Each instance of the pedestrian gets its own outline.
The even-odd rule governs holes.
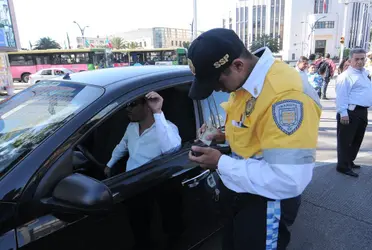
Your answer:
[[[306,82],[308,81],[307,70],[309,63],[308,65],[308,60],[305,56],[301,56],[298,61],[296,65],[296,69],[300,74],[301,77],[304,82]]]
[[[321,98],[325,100],[327,100],[327,98],[326,94],[328,85],[334,74],[336,67],[335,63],[331,60],[329,52],[325,55],[325,59],[320,63],[318,68],[319,70],[322,69],[322,71],[325,71],[324,83],[322,89],[322,94]]]
[[[320,99],[321,95],[321,93],[322,87],[324,83],[324,80],[325,72],[323,68],[322,70],[317,72],[317,69],[315,64],[311,64],[309,67],[308,80],[309,82],[313,87],[317,93]]]
[[[336,97],[337,119],[337,152],[338,158],[337,167],[337,171],[344,174],[358,178],[358,174],[353,171],[353,170],[361,167],[353,163],[356,158],[364,137],[365,131],[368,124],[368,109],[372,104],[372,86],[367,73],[364,68],[366,56],[366,51],[361,48],[355,48],[350,51],[350,67],[338,77],[336,85]]]
[[[189,95],[194,100],[206,99],[214,91],[222,91],[230,93],[230,99],[222,105],[226,112],[225,132],[218,130],[209,137],[218,143],[227,140],[232,150],[232,155],[222,155],[220,151],[209,147],[193,146],[188,158],[204,168],[217,171],[223,183],[230,191],[234,202],[231,206],[233,217],[230,224],[226,225],[226,234],[222,245],[223,250],[270,249],[286,249],[291,237],[287,227],[294,222],[300,205],[300,195],[312,179],[312,174],[315,163],[315,153],[321,109],[318,96],[308,83],[303,81],[298,73],[286,63],[274,59],[272,52],[267,48],[261,48],[253,54],[249,52],[234,31],[219,28],[207,31],[192,42],[188,52],[189,67],[195,76]],[[204,133],[206,125],[203,125],[199,132]]]
[[[312,64],[313,64],[315,60],[316,56],[315,54],[310,54],[308,60],[309,58],[309,62],[307,63]]]
[[[339,75],[345,71],[346,71],[350,64],[349,58],[344,58],[341,62],[338,68],[338,75]]]

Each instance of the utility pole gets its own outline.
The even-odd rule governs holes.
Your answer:
[[[343,26],[342,37],[345,38],[346,34],[347,19],[348,7],[348,2],[346,2],[344,8],[344,14],[343,18],[344,18],[343,22]],[[341,51],[340,56],[340,61],[343,60],[344,51],[345,47],[345,42],[346,41],[342,42],[340,47]]]
[[[90,26],[84,26],[82,29],[81,26],[75,21],[72,22],[76,24],[77,24],[78,28],[79,27],[82,37],[83,47],[85,47],[85,37],[84,36],[85,28],[87,28]]]
[[[193,37],[193,40],[197,38],[198,34],[197,36],[197,0],[193,0],[193,35],[192,33]]]
[[[312,50],[313,43],[314,37],[314,32],[316,24],[322,19],[326,18],[326,16],[325,16],[318,18],[314,23],[311,27],[310,25],[311,30],[309,35],[308,40],[310,40],[310,51],[309,55],[311,54]],[[311,36],[311,41],[310,39]]]

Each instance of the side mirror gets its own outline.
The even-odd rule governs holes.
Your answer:
[[[58,183],[53,192],[52,197],[42,199],[41,202],[58,212],[65,213],[82,214],[87,215],[107,212],[113,208],[113,198],[110,189],[105,185],[99,181],[81,174],[75,173],[63,179]]]

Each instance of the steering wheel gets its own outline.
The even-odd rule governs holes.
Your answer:
[[[77,149],[93,164],[95,168],[101,171],[104,171],[105,165],[100,163],[83,145],[79,144],[78,146],[77,144]]]

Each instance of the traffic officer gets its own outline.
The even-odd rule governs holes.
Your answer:
[[[217,171],[223,183],[234,195],[237,201],[234,217],[223,244],[223,249],[236,250],[285,249],[291,239],[287,226],[293,223],[299,207],[301,194],[312,179],[321,109],[319,98],[311,86],[303,81],[297,71],[283,62],[275,60],[269,48],[262,48],[252,54],[245,47],[234,31],[219,28],[207,31],[193,41],[188,52],[189,67],[195,76],[189,95],[192,99],[199,100],[207,98],[214,90],[231,93],[228,101],[222,105],[226,112],[225,137],[221,132],[215,133],[214,138],[226,138],[233,152],[231,156],[221,154],[217,149],[193,146],[192,150],[203,155],[196,157],[190,151],[189,158],[203,167]]]

